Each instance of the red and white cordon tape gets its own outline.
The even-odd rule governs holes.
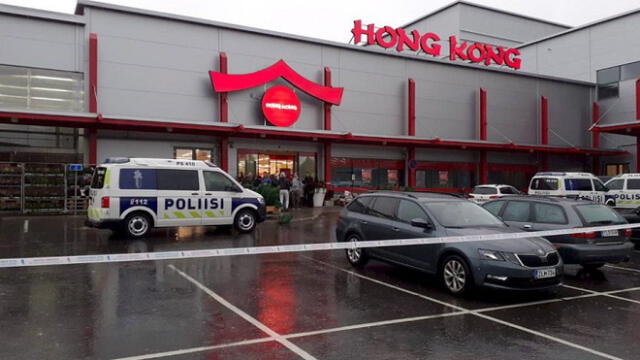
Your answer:
[[[469,242],[486,241],[495,241],[564,235],[612,230],[620,230],[640,228],[640,223],[626,224],[532,232],[523,232],[476,235],[417,238],[350,242],[338,242],[266,246],[195,250],[109,254],[45,257],[11,258],[0,259],[0,268],[80,264],[109,263],[140,261],[175,260],[184,259],[245,255],[271,254],[327,250],[397,246],[422,245]]]

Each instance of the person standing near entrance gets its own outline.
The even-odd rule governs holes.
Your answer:
[[[294,174],[291,185],[291,189],[292,203],[293,208],[299,208],[300,206],[300,201],[302,196],[303,186],[303,185],[299,178],[297,174]]]
[[[279,197],[280,203],[282,204],[282,208],[285,212],[288,209],[289,205],[289,192],[291,185],[287,179],[284,172],[281,172],[279,176],[278,184],[279,190],[280,188]]]

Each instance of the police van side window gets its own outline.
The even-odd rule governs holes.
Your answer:
[[[624,179],[619,179],[617,180],[610,181],[605,185],[611,190],[623,190]]]
[[[141,190],[148,189],[156,189],[157,184],[156,179],[156,169],[121,169],[119,177],[119,188],[124,190],[131,189]]]
[[[640,190],[640,179],[627,179],[627,190]]]
[[[162,169],[157,169],[156,172],[158,190],[176,190],[195,191],[199,191],[199,187],[198,170],[184,170]]]
[[[203,171],[204,178],[206,191],[233,191],[237,192],[241,191],[229,178],[222,174],[217,172],[207,171]]]
[[[606,191],[607,188],[605,187],[599,179],[593,179],[593,183],[594,185],[595,191]]]
[[[534,190],[558,190],[558,179],[552,178],[535,178],[532,183],[531,185],[531,189]]]
[[[592,191],[593,189],[591,182],[591,179],[565,179],[565,189],[568,191]]]

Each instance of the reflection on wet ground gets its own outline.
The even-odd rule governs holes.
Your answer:
[[[634,252],[631,262],[589,273],[568,266],[564,285],[555,292],[525,293],[481,291],[469,298],[454,298],[442,290],[431,276],[374,261],[361,270],[350,269],[342,251],[181,260],[0,269],[0,359],[66,359],[130,357],[184,359],[474,359],[497,358],[530,359],[636,359],[640,353],[640,252]],[[149,239],[133,241],[115,238],[109,231],[84,228],[82,217],[0,218],[0,258],[158,251],[334,241],[335,212],[281,226],[274,222],[262,223],[254,234],[242,235],[213,228],[187,228],[155,231]]]

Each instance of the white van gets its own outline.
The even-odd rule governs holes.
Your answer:
[[[590,173],[568,172],[540,172],[535,174],[530,183],[528,191],[529,195],[567,196],[569,197],[574,196],[578,198],[589,199],[595,202],[605,204],[605,196],[607,189],[601,181],[597,177]]]
[[[252,232],[257,224],[265,219],[266,210],[264,198],[260,194],[244,188],[225,172],[210,162],[187,160],[131,158],[111,158],[95,169],[91,185],[88,212],[88,224],[94,227],[125,231],[126,235],[136,238],[145,236],[152,227],[194,226],[203,225],[233,225],[241,232]]]
[[[605,186],[610,190],[607,194],[606,204],[617,208],[632,209],[640,208],[640,173],[631,173],[629,174],[623,174],[612,178],[606,182]]]

